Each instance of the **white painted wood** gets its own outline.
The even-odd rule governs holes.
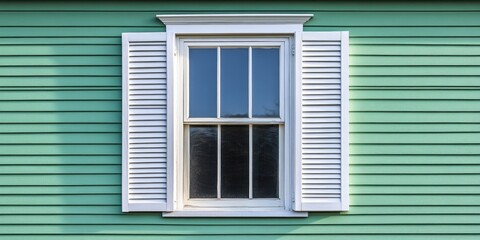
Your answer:
[[[179,72],[183,74],[180,78],[184,85],[183,93],[184,121],[179,123],[184,125],[186,130],[191,125],[218,125],[217,138],[217,154],[218,158],[217,165],[217,199],[189,199],[188,194],[189,190],[188,185],[188,169],[184,168],[183,172],[176,173],[183,177],[183,184],[179,184],[184,189],[179,188],[179,192],[176,194],[178,199],[183,196],[184,205],[177,204],[176,211],[183,211],[185,207],[200,210],[206,207],[222,207],[222,213],[226,210],[235,211],[240,207],[252,207],[252,209],[269,206],[282,206],[283,210],[290,209],[290,198],[285,197],[285,193],[291,191],[291,184],[284,182],[285,176],[291,176],[284,171],[292,169],[284,166],[286,161],[283,154],[285,144],[280,144],[279,183],[279,198],[275,200],[257,199],[252,198],[252,139],[252,125],[261,124],[275,124],[279,125],[280,131],[280,142],[284,141],[283,127],[289,124],[284,119],[285,108],[284,101],[286,97],[284,84],[288,82],[290,69],[288,65],[289,52],[285,50],[291,38],[286,37],[273,37],[268,36],[255,38],[229,37],[216,38],[210,37],[206,39],[200,38],[183,37],[179,38],[179,57],[182,59],[183,63]],[[249,153],[249,199],[221,199],[221,192],[221,126],[224,124],[249,124],[249,146],[250,144]],[[188,52],[190,47],[206,47],[204,46],[217,47],[217,116],[214,118],[188,118],[188,95],[189,91],[188,86]],[[237,47],[240,46],[249,47],[249,88],[248,95],[249,103],[248,114],[249,118],[221,118],[220,113],[220,109],[221,81],[220,77],[221,47]],[[278,48],[280,52],[279,64],[280,64],[279,94],[280,100],[279,112],[280,114],[279,118],[258,118],[252,117],[252,95],[251,82],[252,60],[251,56],[252,52],[252,47],[265,47],[265,46]],[[188,165],[188,157],[181,161],[184,165]],[[189,145],[185,144],[187,150]],[[287,191],[284,190],[288,187]]]
[[[341,105],[342,109],[341,118],[341,152],[342,156],[341,169],[341,211],[349,211],[349,32],[343,31],[341,38],[341,56],[342,60],[341,65]]]
[[[123,33],[122,38],[122,92],[123,96],[122,105],[122,212],[167,211],[167,155],[169,150],[167,138],[168,129],[167,122],[166,59],[166,33]]]
[[[348,56],[348,32],[304,32],[302,43],[302,81],[296,85],[298,94],[296,105],[299,109],[297,113],[297,129],[296,133],[297,149],[295,209],[299,211],[347,211],[349,206],[348,199],[348,132],[348,87]]]
[[[302,25],[312,17],[313,17],[313,14],[177,14],[179,15],[172,14],[167,15],[157,15],[157,18],[161,20],[165,25],[179,25],[202,24],[206,24],[210,25],[214,24],[252,24],[256,25],[263,24],[273,24],[277,25],[290,24],[300,24]]]
[[[301,129],[301,114],[301,101],[292,101],[301,97],[301,82],[302,70],[301,66],[302,60],[301,53],[303,25],[312,15],[292,15],[276,14],[267,16],[238,14],[233,15],[201,16],[194,16],[202,19],[188,20],[192,15],[183,15],[157,16],[166,24],[167,40],[166,54],[168,71],[157,75],[165,74],[167,78],[167,102],[168,116],[172,116],[167,120],[168,138],[172,140],[167,142],[168,159],[175,159],[167,162],[167,177],[170,177],[167,183],[167,193],[174,197],[167,198],[167,207],[170,212],[162,215],[170,217],[218,217],[222,216],[281,217],[307,216],[307,212],[294,212],[295,204],[295,194],[292,189],[302,183],[296,181],[296,175],[301,172],[301,162],[302,152],[298,151],[301,135],[294,132]],[[286,36],[292,46],[285,46],[285,54],[293,57],[285,57],[285,81],[286,87],[280,91],[285,93],[284,115],[286,123],[283,127],[282,135],[285,140],[282,144],[284,150],[281,154],[285,160],[284,175],[284,187],[291,190],[282,193],[285,197],[285,205],[282,209],[256,209],[252,212],[247,209],[203,209],[196,211],[184,208],[183,185],[183,178],[182,174],[184,153],[184,132],[183,120],[187,119],[182,109],[185,107],[183,95],[186,88],[182,80],[185,73],[182,67],[185,63],[177,52],[182,50],[182,46],[180,36],[187,36],[191,38],[203,39],[202,41],[211,41],[213,45],[218,44],[213,38],[234,36],[243,42],[254,42],[247,38],[255,38],[259,36],[268,40],[268,36]],[[341,56],[324,54],[312,57],[312,61],[325,61],[336,62]],[[311,124],[322,128],[329,128],[330,122]],[[338,154],[325,154],[325,157],[334,158]],[[162,58],[154,56],[145,56],[142,58]],[[134,62],[142,62],[135,57]],[[330,41],[327,45],[336,45]],[[335,91],[330,94],[341,94]],[[212,22],[212,17],[218,20]],[[252,20],[242,20],[248,17]],[[326,83],[331,79],[325,78]]]
[[[199,209],[193,210],[187,209],[183,209],[178,211],[170,212],[165,212],[161,215],[164,217],[308,217],[308,212],[298,212],[282,209],[284,208],[275,208],[257,209],[253,210],[250,208],[238,208],[235,210],[227,210],[215,208],[205,208],[200,210]]]

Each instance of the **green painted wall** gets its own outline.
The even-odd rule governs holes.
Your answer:
[[[70,240],[87,239],[143,240],[148,239],[372,239],[480,239],[480,3],[455,1],[445,2],[356,2],[319,1],[261,2],[253,1],[189,2],[139,1],[103,2],[67,1],[52,2],[33,1],[29,2],[0,2],[0,239]],[[306,219],[162,219],[159,214],[122,214],[120,205],[121,161],[121,55],[120,36],[122,32],[164,31],[164,26],[153,17],[161,13],[265,13],[315,13],[314,19],[306,24],[305,31],[349,30],[351,35],[351,211],[345,214],[314,213]]]

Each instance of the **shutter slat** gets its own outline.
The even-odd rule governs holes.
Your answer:
[[[166,84],[161,83],[159,84],[153,84],[152,80],[150,79],[146,79],[136,80],[134,79],[130,82],[133,84],[130,84],[129,88],[133,91],[132,94],[138,94],[137,90],[138,91],[149,90],[166,90]],[[145,84],[141,84],[140,80],[141,81],[152,81],[149,83]]]
[[[157,51],[153,50],[151,51],[131,51],[129,52],[129,56],[136,57],[144,57],[161,56],[166,56],[166,52],[164,51]],[[154,49],[155,49],[153,45],[152,47]]]
[[[166,61],[166,56],[145,56],[141,57],[130,57],[129,62],[130,63],[150,62],[162,62]],[[328,57],[327,59],[324,61],[328,61]],[[134,66],[136,65],[131,65]]]
[[[143,189],[147,190],[152,189],[164,189],[166,188],[166,184],[164,183],[132,183],[134,184],[130,184],[130,189]]]
[[[144,188],[146,189],[140,188],[132,188],[134,189],[130,189],[130,192],[137,194],[160,193],[166,193],[165,189],[159,188]],[[334,191],[333,189],[332,191]]]
[[[131,162],[130,168],[133,169],[138,169],[155,168],[166,168],[166,163],[162,163],[154,162],[145,163]]]
[[[147,73],[140,74],[138,73],[132,73],[134,74],[129,74],[129,79],[133,80],[138,79],[162,79],[166,78],[166,73],[155,73],[157,74]],[[134,87],[131,88],[135,89]]]
[[[123,35],[122,43],[123,61],[123,94],[124,98],[123,107],[123,173],[122,208],[124,212],[145,211],[167,211],[167,205],[167,120],[166,61],[166,33],[130,33]]]
[[[161,152],[157,153],[131,153],[129,154],[131,159],[136,158],[160,158],[158,159],[166,158],[166,153],[164,152]]]
[[[330,32],[304,32],[302,48],[302,77],[300,102],[301,108],[300,152],[301,162],[297,165],[300,169],[300,176],[297,176],[295,210],[308,211],[343,211],[348,210],[348,33]]]

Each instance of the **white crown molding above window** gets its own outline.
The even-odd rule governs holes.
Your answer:
[[[276,24],[303,24],[309,20],[314,14],[179,14],[181,15],[176,14],[174,15],[155,15],[160,20],[166,25],[184,25],[211,24],[218,25],[241,24],[253,24],[257,25],[262,24],[269,24],[267,25]]]

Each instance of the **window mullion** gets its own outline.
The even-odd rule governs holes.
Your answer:
[[[253,132],[252,128],[252,124],[249,124],[249,199],[253,198],[253,166],[253,143],[252,132]],[[248,116],[250,120],[252,117],[252,100],[253,102],[252,95],[252,47],[249,47],[248,60]]]
[[[221,199],[221,144],[221,126],[219,123],[217,131],[217,185],[217,199]],[[217,46],[217,119],[220,119],[221,97],[221,48]]]
[[[248,60],[248,117],[251,118],[252,118],[252,100],[253,102],[252,95],[252,47],[249,47]]]
[[[217,47],[217,119],[221,118],[220,117],[221,99],[221,60],[221,51],[220,47]]]
[[[221,125],[218,125],[217,130],[217,199],[220,199],[221,197],[221,156]]]
[[[252,136],[253,130],[253,126],[251,123],[249,126],[249,199],[252,199],[253,197],[253,156],[253,134]]]

